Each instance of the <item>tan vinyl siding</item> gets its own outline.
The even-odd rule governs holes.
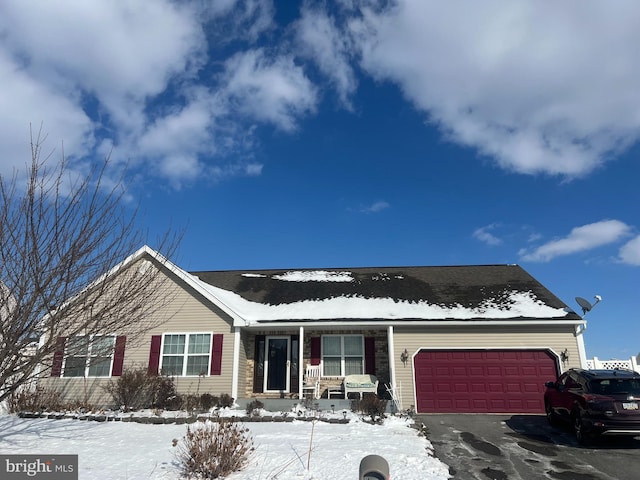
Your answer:
[[[420,349],[427,348],[455,349],[460,348],[501,349],[512,348],[516,349],[537,348],[549,349],[558,356],[566,349],[570,359],[564,365],[559,360],[560,368],[564,370],[580,366],[578,347],[573,325],[553,326],[555,325],[543,326],[463,326],[423,327],[395,327],[394,334],[396,381],[401,391],[402,408],[406,409],[415,405],[413,357]],[[400,360],[400,355],[406,349],[409,355],[406,366]]]
[[[171,303],[157,313],[157,320],[162,323],[149,330],[145,335],[134,341],[127,337],[124,359],[124,369],[140,367],[148,368],[151,340],[152,335],[161,335],[165,333],[202,333],[223,334],[222,365],[221,375],[208,375],[203,376],[175,377],[175,383],[180,394],[210,393],[214,395],[227,394],[231,395],[234,338],[231,318],[220,310],[213,306],[194,290],[190,288],[179,279],[168,275],[166,285],[170,290],[163,289],[163,294],[171,297]],[[101,387],[108,382],[110,378],[48,378],[41,378],[40,384],[48,388],[54,388],[62,393],[65,400],[88,400],[93,404],[101,406],[112,404],[111,398]],[[117,380],[117,376],[110,379]]]
[[[40,380],[38,385],[49,390],[54,390],[60,394],[60,400],[65,403],[71,408],[75,406],[95,406],[100,407],[109,406],[120,407],[114,405],[110,395],[105,392],[103,387],[106,386],[111,378],[104,377],[98,378],[54,378],[48,377]]]

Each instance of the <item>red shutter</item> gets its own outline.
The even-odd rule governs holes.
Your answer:
[[[321,361],[321,337],[311,337],[310,342],[310,350],[311,348],[310,357],[310,365],[319,365]]]
[[[223,334],[214,334],[212,340],[212,355],[211,362],[210,375],[221,375],[222,363]]]
[[[152,335],[151,340],[150,353],[149,357],[148,372],[149,375],[158,375],[159,370],[160,356],[160,351],[162,339],[162,335]]]
[[[256,335],[255,338],[254,361],[254,368],[253,391],[255,393],[263,393],[264,383],[264,373],[265,351],[265,335]]]
[[[112,376],[121,376],[123,371],[124,354],[125,352],[126,336],[117,336],[115,342],[114,356],[112,372]]]
[[[65,347],[66,337],[58,337],[56,340],[56,344],[55,351],[53,357],[51,372],[51,377],[60,377],[62,372],[62,366],[64,358],[64,351]]]
[[[375,374],[375,337],[365,337],[364,341],[365,353],[365,374]]]

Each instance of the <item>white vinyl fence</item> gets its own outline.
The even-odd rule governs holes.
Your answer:
[[[601,360],[597,357],[593,357],[593,359],[587,359],[587,369],[615,369],[615,368],[632,370],[640,372],[639,364],[639,360],[640,354],[635,357],[631,357],[627,360],[614,359],[610,360]]]

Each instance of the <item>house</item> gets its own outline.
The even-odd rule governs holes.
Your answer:
[[[99,372],[79,371],[66,353],[63,339],[49,377],[41,380],[47,386],[57,388],[70,397],[89,394],[94,402],[106,401],[101,386],[130,366],[143,365],[153,374],[160,372],[174,376],[179,393],[229,393],[234,399],[302,397],[305,368],[319,365],[321,373],[319,391],[323,397],[339,388],[346,375],[370,373],[378,377],[381,395],[394,391],[398,406],[420,412],[457,412],[542,413],[543,384],[568,368],[583,365],[586,361],[583,336],[585,321],[518,265],[500,265],[209,271],[188,272],[165,260],[146,246],[126,261],[149,262],[162,271],[173,292],[167,319],[134,344],[114,331],[112,356]]]

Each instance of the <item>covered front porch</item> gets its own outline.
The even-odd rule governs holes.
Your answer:
[[[243,385],[238,385],[237,399],[258,399],[262,401],[281,400],[289,405],[302,400],[321,404],[324,410],[349,408],[350,403],[341,390],[345,376],[353,374],[371,374],[376,376],[379,382],[378,396],[388,396],[386,387],[393,383],[394,372],[392,363],[393,353],[393,327],[357,329],[342,329],[322,326],[300,327],[244,330],[242,341],[244,347],[243,352],[246,359]],[[306,378],[307,368],[313,366],[318,373],[318,388],[305,388],[312,379]]]

